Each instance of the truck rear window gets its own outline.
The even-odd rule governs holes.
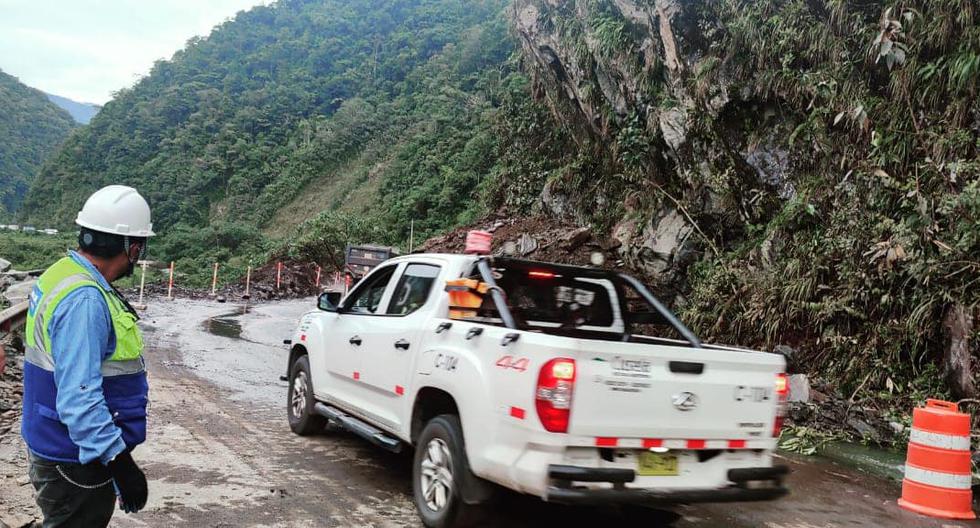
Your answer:
[[[505,296],[507,305],[518,328],[546,333],[600,339],[621,340],[626,333],[629,341],[643,341],[645,336],[658,340],[666,340],[673,344],[681,337],[673,326],[630,285],[615,273],[601,270],[495,258],[491,270],[495,281]],[[503,324],[492,295],[486,294],[473,319],[490,324]],[[480,273],[475,269],[470,278],[480,280]]]

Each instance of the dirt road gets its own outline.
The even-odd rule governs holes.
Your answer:
[[[311,305],[313,300],[291,301],[248,308],[204,301],[179,300],[151,302],[145,315],[148,367],[151,373],[150,439],[134,453],[150,478],[151,495],[147,509],[137,515],[116,514],[115,526],[350,526],[380,528],[420,526],[411,503],[410,457],[388,454],[347,433],[331,430],[312,438],[297,437],[289,431],[284,414],[286,384],[278,379],[285,369],[286,349],[282,344],[297,317]],[[919,527],[980,526],[930,520],[900,511],[894,504],[898,486],[828,463],[791,461],[795,471],[789,481],[793,496],[775,503],[684,507],[676,513],[570,508],[545,504],[538,500],[506,494],[485,525],[518,528],[547,525],[590,526],[611,523],[615,526],[826,528],[854,526],[900,526]],[[0,508],[29,510],[30,488],[15,470],[23,467],[20,442],[7,437],[0,442]]]

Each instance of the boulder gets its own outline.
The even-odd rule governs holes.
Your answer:
[[[627,263],[631,266],[641,269],[646,274],[661,280],[669,280],[671,273],[684,265],[691,252],[693,227],[680,212],[674,209],[666,209],[649,221],[641,224],[634,219],[627,219],[614,228],[613,234],[622,244],[620,251]]]
[[[535,238],[526,233],[522,233],[518,238],[515,244],[515,252],[521,256],[526,256],[537,250],[538,244]]]
[[[8,261],[2,258],[0,258],[0,272],[5,272],[11,268],[11,263]]]
[[[7,301],[11,305],[17,304],[27,300],[37,280],[26,280],[12,285],[4,291],[3,296]]]
[[[580,246],[592,237],[592,233],[590,227],[582,227],[570,231],[564,234],[562,238],[563,246],[568,249],[574,249]]]
[[[789,388],[788,401],[793,402],[807,403],[810,399],[810,386],[808,377],[803,374],[795,374],[788,377],[788,384]]]

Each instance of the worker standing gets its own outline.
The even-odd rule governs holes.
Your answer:
[[[132,514],[146,506],[147,479],[130,452],[145,440],[148,386],[142,352],[143,338],[136,324],[138,315],[110,282],[132,274],[136,262],[144,255],[148,237],[153,236],[149,204],[134,188],[110,184],[91,195],[77,216],[79,249],[70,253],[42,273],[30,297],[26,331],[22,435],[29,449],[29,474],[44,518],[43,527],[106,527],[113,515],[117,494],[121,509]]]

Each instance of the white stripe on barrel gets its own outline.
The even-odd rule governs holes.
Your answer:
[[[926,446],[943,449],[963,451],[968,451],[971,449],[969,436],[957,436],[930,432],[912,428],[910,436],[910,442]]]
[[[910,481],[942,488],[962,490],[963,489],[971,489],[972,479],[971,475],[967,474],[954,474],[932,471],[920,468],[910,465],[905,465],[905,478]]]

